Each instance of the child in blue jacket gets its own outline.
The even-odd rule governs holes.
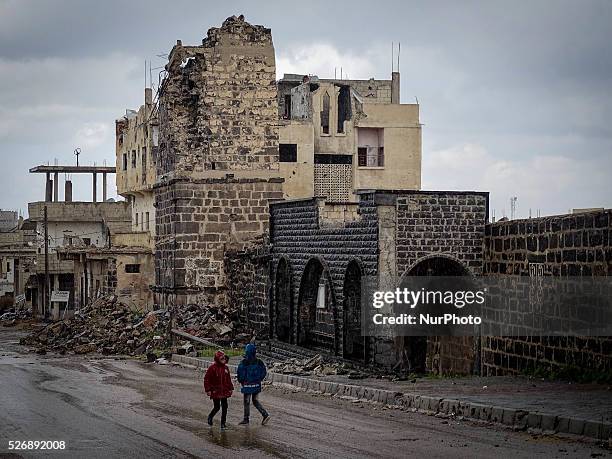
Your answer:
[[[261,391],[262,387],[261,382],[265,377],[267,372],[266,367],[263,361],[256,357],[256,348],[255,344],[248,344],[245,349],[244,358],[239,365],[237,371],[237,377],[238,381],[242,386],[241,391],[244,395],[244,419],[238,424],[243,425],[249,424],[250,408],[250,403],[252,398],[253,404],[263,417],[262,422],[262,426],[268,423],[270,416],[258,401],[258,395]]]

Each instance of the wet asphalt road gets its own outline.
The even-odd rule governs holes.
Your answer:
[[[610,453],[596,446],[498,429],[392,410],[375,409],[369,405],[267,387],[260,398],[273,417],[268,427],[259,425],[259,416],[253,416],[250,427],[237,426],[243,412],[238,393],[230,400],[229,431],[220,433],[217,419],[212,430],[204,422],[211,403],[203,396],[201,388],[202,373],[188,368],[147,364],[132,360],[99,359],[73,356],[39,356],[27,353],[17,343],[19,332],[0,328],[0,457],[8,453],[8,440],[64,440],[67,449],[55,453],[19,451],[12,452],[24,457],[147,457],[350,457],[463,457],[468,458],[489,457],[610,457]]]

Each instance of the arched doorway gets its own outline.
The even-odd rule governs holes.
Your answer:
[[[343,324],[343,352],[344,358],[367,363],[368,355],[367,337],[363,336],[361,326],[361,288],[362,274],[359,265],[356,261],[351,261],[348,266],[346,271],[344,283]]]
[[[332,284],[329,274],[319,259],[313,258],[307,263],[301,279],[297,310],[298,319],[297,328],[297,344],[306,347],[320,349],[327,352],[336,352],[337,344],[336,310]]]
[[[289,264],[285,258],[282,258],[277,265],[275,281],[275,308],[273,316],[271,319],[275,330],[276,338],[281,341],[289,343],[292,342],[293,318],[293,301],[291,277],[291,270]]]
[[[412,265],[402,277],[400,284],[400,289],[409,288],[414,285],[410,281],[410,277],[444,277],[471,276],[469,270],[460,262],[452,257],[441,255],[425,257]],[[409,370],[422,373],[426,371],[428,348],[428,336],[407,336],[405,337],[399,337],[396,342],[396,350],[397,366],[409,369]],[[428,284],[428,289],[435,290],[447,290],[441,286],[436,287],[436,280],[431,280]]]

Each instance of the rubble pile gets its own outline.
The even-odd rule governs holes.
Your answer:
[[[0,313],[0,325],[5,327],[17,325],[19,322],[31,320],[32,316],[31,309],[23,308],[18,308],[17,310],[13,309],[6,312]]]
[[[192,305],[181,306],[176,318],[176,324],[177,328],[191,335],[202,338],[211,340],[221,345],[228,345],[232,343],[244,343],[249,341],[252,336],[241,324],[238,309],[223,308],[212,305],[207,306],[204,311],[200,305],[190,304]]]
[[[152,349],[162,347],[168,344],[165,339],[169,316],[166,311],[154,311],[143,314],[135,313],[126,305],[113,295],[106,297],[99,298],[90,305],[76,312],[74,317],[50,324],[21,340],[21,344],[29,345],[37,347],[37,352],[44,353],[49,349],[60,353],[73,352],[77,354],[96,352],[103,354],[123,354],[138,355],[143,354]]]
[[[313,375],[317,376],[340,375],[348,375],[349,379],[359,379],[367,377],[367,375],[357,370],[348,363],[330,362],[326,362],[320,354],[311,358],[302,360],[295,358],[291,358],[287,360],[279,362],[271,363],[270,370],[277,373],[290,374],[300,376],[306,376]]]

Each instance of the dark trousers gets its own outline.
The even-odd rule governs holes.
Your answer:
[[[226,424],[226,420],[228,408],[228,403],[227,398],[223,398],[219,399],[213,399],[214,406],[212,410],[209,415],[209,419],[212,419],[218,412],[221,408],[222,413],[221,416],[221,424],[224,425]]]
[[[254,406],[260,413],[264,418],[268,416],[268,414],[261,404],[259,403],[258,398],[258,392],[253,394],[244,394],[244,420],[249,420],[250,412],[250,405],[251,399]]]

